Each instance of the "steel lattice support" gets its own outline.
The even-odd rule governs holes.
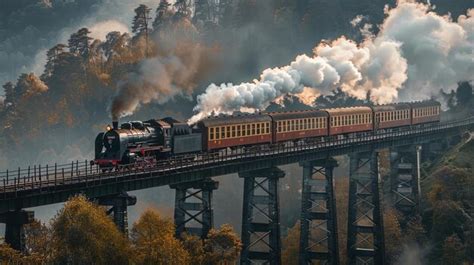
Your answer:
[[[348,215],[348,238],[347,242],[348,256],[348,262],[350,265],[361,264],[385,265],[385,261],[383,225],[382,197],[381,192],[383,192],[379,169],[378,152],[375,151],[370,153],[356,153],[350,155],[350,175]]]
[[[169,186],[176,190],[175,203],[174,218],[176,229],[176,237],[180,237],[184,232],[198,236],[202,238],[206,238],[209,231],[213,226],[212,191],[218,188],[218,182],[211,179],[205,179],[200,181],[176,184]]]
[[[98,204],[110,207],[107,212],[108,215],[112,215],[114,223],[116,224],[120,231],[128,235],[128,215],[127,206],[131,206],[136,204],[137,200],[135,196],[132,196],[125,192],[121,193],[116,195],[98,198]]]
[[[12,211],[4,213],[0,215],[0,223],[5,223],[5,242],[11,246],[14,249],[21,251],[25,251],[25,242],[24,225],[30,223],[34,220],[34,211],[17,210],[19,211]]]
[[[396,209],[407,215],[412,213],[418,209],[420,197],[419,198],[420,190],[420,167],[419,169],[421,148],[420,146],[413,147],[413,146],[394,148],[391,153],[391,182],[392,202]]]
[[[238,173],[240,177],[244,178],[244,191],[243,206],[242,229],[241,239],[243,244],[240,261],[243,264],[261,263],[262,264],[281,264],[281,249],[280,226],[279,201],[278,182],[285,175],[283,171],[275,167],[269,169]]]
[[[313,161],[300,163],[303,169],[302,205],[300,222],[301,226],[300,233],[300,242],[299,265],[312,264],[317,261],[321,264],[327,264],[334,265],[339,264],[338,251],[339,253],[338,242],[336,209],[334,193],[333,176],[333,171],[338,162],[333,159]]]

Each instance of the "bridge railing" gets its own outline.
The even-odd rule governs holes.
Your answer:
[[[290,144],[276,144],[265,146],[256,146],[248,148],[244,150],[233,150],[227,149],[197,154],[175,156],[159,160],[155,164],[131,165],[122,165],[115,169],[111,170],[99,168],[97,165],[93,165],[88,161],[74,161],[68,164],[40,165],[36,165],[21,169],[0,172],[0,193],[13,192],[17,193],[24,190],[43,189],[49,189],[68,184],[74,184],[80,182],[91,182],[99,180],[114,178],[118,181],[118,176],[134,174],[140,172],[163,171],[161,172],[179,171],[186,168],[201,166],[207,166],[233,160],[246,158],[251,159],[265,156],[285,153],[285,154],[310,150],[346,145],[350,145],[355,143],[374,142],[380,139],[409,135],[424,134],[461,126],[474,125],[474,117],[471,118],[423,127],[405,128],[389,132],[368,132],[359,137],[339,139],[338,138],[315,141],[301,141]]]

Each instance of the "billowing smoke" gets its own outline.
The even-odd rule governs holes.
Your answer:
[[[398,100],[401,88],[405,90],[411,99],[427,98],[440,89],[454,88],[459,81],[472,80],[474,75],[474,9],[468,10],[467,15],[460,16],[456,23],[448,16],[441,16],[432,11],[430,5],[407,0],[399,0],[395,8],[386,8],[386,19],[379,28],[377,36],[369,32],[371,25],[363,25],[361,30],[366,39],[359,44],[344,37],[328,43],[324,42],[315,47],[313,56],[299,55],[289,65],[264,70],[259,79],[236,85],[230,83],[218,85],[214,84],[209,85],[204,93],[197,97],[197,105],[193,110],[198,113],[188,121],[193,123],[212,113],[230,113],[234,111],[253,111],[264,108],[274,100],[285,94],[301,94],[305,87],[311,88],[324,95],[339,87],[347,94],[358,99],[368,99],[379,104],[389,103]],[[354,25],[360,24],[361,18],[354,21]]]
[[[110,108],[111,116],[115,120],[121,117],[131,115],[143,104],[147,104],[151,102],[164,103],[178,95],[188,97],[191,99],[191,95],[195,86],[195,82],[200,78],[207,65],[206,57],[207,49],[197,44],[182,43],[176,46],[176,51],[167,51],[166,55],[162,55],[144,60],[140,64],[137,72],[130,73],[123,81],[118,84],[118,90],[111,103]]]

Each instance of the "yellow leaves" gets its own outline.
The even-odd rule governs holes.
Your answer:
[[[208,238],[204,241],[204,249],[206,253],[207,264],[231,264],[235,262],[240,253],[242,246],[240,239],[235,233],[231,225],[227,224],[223,224],[219,230],[211,229],[208,234]]]
[[[138,221],[134,223],[131,233],[131,238],[133,246],[133,251],[134,255],[133,259],[136,264],[189,264],[190,260],[189,254],[184,248],[182,243],[174,237],[174,225],[170,219],[164,219],[154,210],[148,209],[143,213]]]
[[[129,250],[127,239],[119,232],[115,225],[102,208],[90,202],[83,196],[77,196],[70,199],[59,212],[52,222],[53,238],[53,246],[56,262],[61,263],[86,264],[128,264]]]
[[[299,247],[300,239],[300,223],[298,220],[297,223],[293,227],[289,229],[288,234],[283,240],[283,244],[282,257],[281,255],[282,260],[282,264],[294,265],[298,264]]]

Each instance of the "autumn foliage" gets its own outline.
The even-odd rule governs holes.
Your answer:
[[[208,264],[213,265],[226,265],[235,264],[240,253],[241,247],[240,240],[230,225],[224,225],[219,229],[211,230],[207,239],[203,240],[198,237],[184,234],[182,240],[175,238],[175,228],[172,220],[162,217],[156,210],[150,209],[145,210],[140,217],[133,225],[128,238],[121,233],[106,212],[104,208],[93,203],[83,196],[75,196],[70,199],[51,221],[49,226],[36,221],[28,225],[25,230],[27,253],[21,253],[4,244],[0,244],[0,265],[13,264],[17,265],[48,264],[129,264],[196,265]]]

